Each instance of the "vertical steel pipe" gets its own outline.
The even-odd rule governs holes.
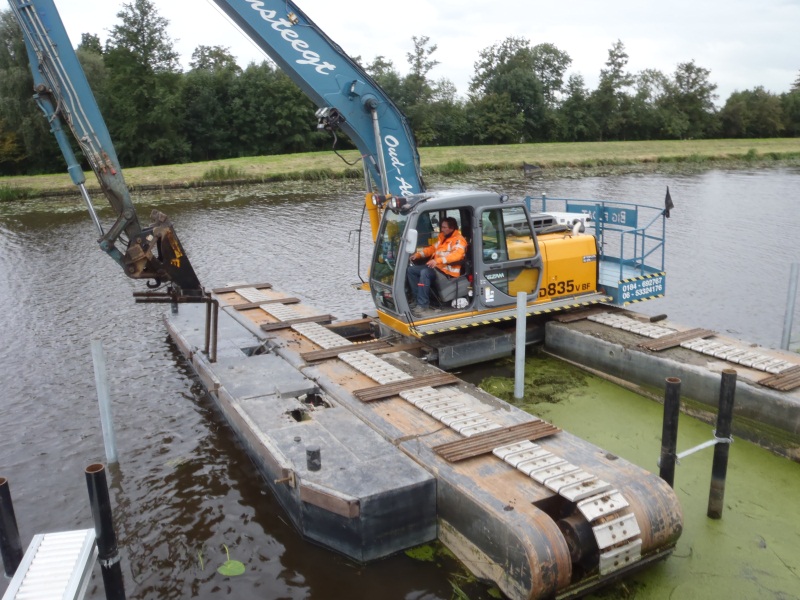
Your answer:
[[[800,268],[800,263],[793,263],[791,267],[789,284],[785,314],[781,345],[781,349],[789,351],[792,340],[793,320],[794,316],[798,285],[798,268]]]
[[[23,557],[23,552],[7,479],[0,476],[0,551],[2,558],[6,577],[12,577],[16,571]]]
[[[734,369],[725,369],[722,373],[717,421],[715,435],[718,440],[714,448],[714,453],[707,516],[714,519],[720,519],[722,515],[726,478],[730,444],[729,440],[731,431],[737,373]]]
[[[524,394],[525,361],[526,349],[526,326],[527,294],[523,291],[517,292],[516,319],[515,358],[515,374],[514,399],[521,399]]]
[[[95,339],[90,341],[100,413],[101,425],[107,462],[114,464],[118,462],[115,435],[113,424],[113,415],[107,377],[106,361],[101,341]]]
[[[680,410],[680,397],[681,379],[674,377],[667,377],[666,382],[662,431],[662,442],[660,460],[660,477],[668,483],[670,487],[674,487],[674,480],[679,416]]]
[[[125,593],[118,550],[104,465],[99,463],[90,465],[85,471],[87,485],[95,529],[98,549],[98,555],[107,600],[125,600]]]

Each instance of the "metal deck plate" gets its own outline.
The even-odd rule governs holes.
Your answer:
[[[641,532],[634,514],[628,514],[597,526],[593,527],[594,534],[600,549],[605,549],[640,535]]]
[[[599,568],[601,575],[605,575],[612,572],[625,567],[637,561],[641,556],[642,539],[637,539],[626,545],[609,551],[600,555]]]
[[[602,516],[608,515],[629,506],[629,504],[622,494],[615,489],[601,495],[591,497],[583,500],[578,503],[578,509],[590,523]]]
[[[97,554],[95,529],[88,529],[35,535],[32,540],[21,562],[4,595],[3,600],[41,599],[64,600],[77,600],[83,597],[87,588]]]

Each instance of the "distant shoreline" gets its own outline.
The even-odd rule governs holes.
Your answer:
[[[629,173],[684,173],[718,169],[746,169],[791,166],[800,166],[800,138],[772,138],[768,139],[659,141],[649,142],[593,142],[420,148],[423,176],[447,179],[471,173],[490,172],[507,172],[524,176],[523,165],[528,164],[527,176],[546,178],[611,175]],[[141,192],[264,184],[292,181],[324,181],[340,179],[364,179],[361,165],[348,166],[331,151],[287,155],[250,157],[205,162],[124,169],[125,179],[132,192]],[[32,176],[0,177],[0,200],[11,201],[16,199],[57,197],[75,194],[75,187],[65,173]],[[101,191],[93,172],[86,175],[87,189],[94,193]],[[355,150],[339,151],[350,162],[358,161],[359,155]]]

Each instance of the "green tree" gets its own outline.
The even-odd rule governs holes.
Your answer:
[[[81,42],[76,49],[76,54],[89,84],[100,107],[108,106],[107,95],[107,85],[108,79],[103,50],[99,37],[93,34],[84,33],[81,37]]]
[[[783,117],[783,121],[784,135],[792,137],[800,137],[800,86],[794,86],[792,92],[781,94],[781,102]]]
[[[21,31],[10,10],[0,11],[0,138],[3,150],[0,156],[0,174],[7,174],[56,172],[62,169],[64,163],[55,140],[49,131],[49,126],[41,111],[33,100],[33,80]]]
[[[473,143],[482,144],[501,144],[518,143],[523,134],[524,124],[523,115],[507,93],[489,93],[473,96],[466,108],[468,118],[471,125],[471,134]]]
[[[713,136],[717,130],[717,119],[714,101],[717,97],[714,91],[718,87],[709,81],[710,71],[696,65],[694,61],[678,64],[672,80],[667,85],[660,104],[666,114],[665,135],[680,139],[691,138],[698,139]]]
[[[231,106],[233,129],[237,134],[236,145],[240,156],[268,155],[322,149],[324,144],[328,144],[329,136],[316,130],[315,106],[311,101],[286,74],[265,61],[259,65],[250,64],[237,79]]]
[[[103,55],[103,50],[101,42],[99,38],[96,34],[84,33],[81,36],[81,41],[76,50],[91,53],[98,55]]]
[[[626,135],[629,124],[629,117],[628,112],[631,106],[630,86],[634,83],[634,77],[626,69],[629,57],[622,42],[618,39],[608,51],[608,58],[606,62],[606,68],[601,70],[598,87],[591,95],[592,114],[599,126],[601,139],[610,140],[619,140],[626,139]]]
[[[664,128],[664,115],[659,106],[664,97],[669,82],[667,77],[659,71],[654,69],[646,69],[635,75],[634,88],[631,100],[628,118],[630,124],[627,131],[629,139],[647,140],[660,138]]]
[[[572,74],[568,79],[565,89],[565,98],[558,111],[560,128],[559,139],[565,141],[593,141],[599,136],[599,127],[593,116],[589,92],[585,84],[584,78],[578,74]]]
[[[184,108],[184,132],[190,147],[190,158],[194,161],[209,160],[237,156],[237,136],[233,126],[234,119],[230,109],[238,77],[242,71],[228,48],[219,46],[207,46],[201,45],[194,50],[190,64],[192,68],[185,76],[181,89],[182,99],[181,104]]]
[[[238,65],[235,58],[230,52],[229,47],[219,46],[211,46],[199,45],[193,52],[190,63],[191,70],[221,71],[230,71],[238,75],[242,70]]]
[[[428,36],[412,36],[414,50],[406,54],[411,69],[404,79],[403,84],[406,102],[410,105],[417,104],[422,104],[429,101],[433,95],[433,88],[428,75],[433,68],[440,63],[431,57],[437,49],[437,45],[431,45]]]
[[[784,130],[782,102],[778,96],[765,90],[761,85],[751,90],[747,90],[734,92],[728,99],[720,114],[723,134],[725,137],[744,138],[755,138],[778,137]]]
[[[405,102],[402,77],[395,67],[392,61],[387,59],[384,56],[380,55],[373,59],[371,63],[365,67],[366,71],[375,81],[398,106],[403,106]]]
[[[108,99],[104,108],[109,128],[123,164],[146,165],[186,161],[189,156],[189,147],[183,135],[183,108],[180,102],[180,90],[182,79],[178,63],[178,55],[167,32],[168,21],[157,13],[154,3],[149,0],[135,0],[125,4],[117,16],[121,22],[112,28],[105,52],[105,63],[108,70]]]
[[[571,57],[565,52],[558,49],[554,44],[543,43],[532,47],[531,52],[534,72],[541,83],[544,100],[548,107],[553,108],[557,106],[558,97],[564,90],[564,76],[572,61]]]
[[[515,128],[517,124],[521,124],[520,135],[515,141],[541,141],[549,138],[552,122],[548,118],[542,83],[537,76],[533,51],[528,40],[522,38],[510,37],[502,42],[480,51],[479,60],[475,64],[475,74],[470,83],[470,90],[476,101],[475,106],[487,106],[496,105],[503,108],[505,114],[509,107],[505,104],[510,101],[515,117],[509,124],[510,128]],[[486,102],[477,102],[482,95],[488,98]],[[495,121],[487,113],[483,117]]]

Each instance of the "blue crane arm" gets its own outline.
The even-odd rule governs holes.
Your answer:
[[[57,10],[52,0],[9,0],[12,12],[22,31],[34,82],[34,98],[46,117],[67,164],[67,169],[73,182],[78,186],[100,236],[98,240],[100,247],[120,265],[129,277],[155,280],[155,285],[169,281],[190,294],[200,292],[200,284],[166,216],[154,210],[155,223],[147,228],[141,227],[109,133]],[[116,222],[104,232],[85,186],[85,179],[80,163],[74,153],[65,126],[71,133],[96,176],[103,192],[116,213]]]
[[[414,137],[406,118],[376,82],[290,0],[214,0],[225,13],[279,65],[320,109],[318,113],[322,124],[340,127],[353,141],[361,153],[368,171],[379,192],[386,195],[405,196],[425,191],[419,163],[419,157]]]

